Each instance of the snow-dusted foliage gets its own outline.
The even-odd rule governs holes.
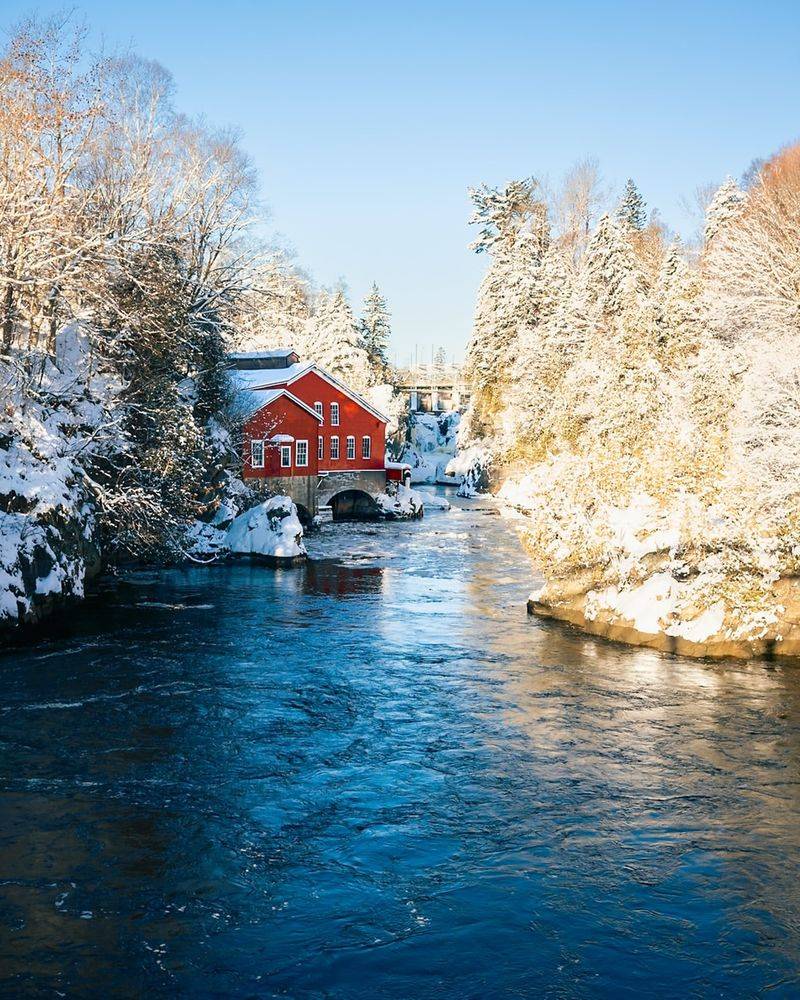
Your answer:
[[[489,422],[499,407],[498,398],[510,380],[517,351],[517,343],[523,328],[531,321],[536,270],[549,243],[550,238],[546,207],[540,195],[538,181],[529,180],[512,182],[501,189],[492,189],[485,186],[470,192],[475,208],[471,223],[482,227],[472,249],[490,254],[491,262],[479,289],[472,335],[465,360],[465,371],[473,383],[480,411]]]
[[[387,301],[381,293],[377,283],[373,283],[364,301],[363,312],[360,322],[361,338],[367,353],[373,381],[379,383],[387,380],[390,367],[388,353],[391,333],[390,316]]]
[[[624,217],[603,216],[580,256],[557,227],[544,254],[507,284],[510,290],[529,279],[533,288],[496,396],[478,392],[464,421],[466,446],[491,454],[490,479],[506,501],[528,514],[527,543],[549,579],[542,601],[564,596],[567,579],[582,580],[588,592],[585,618],[596,614],[637,623],[636,628],[703,643],[712,634],[740,639],[768,634],[784,611],[775,582],[800,572],[800,370],[796,361],[800,354],[800,151],[791,148],[767,163],[745,193],[727,181],[709,205],[704,248],[693,256],[676,239],[666,246],[657,227],[645,225],[633,190]]]
[[[374,381],[370,358],[361,331],[343,290],[339,289],[332,293],[322,291],[318,297],[313,313],[307,324],[303,345],[305,358],[312,360],[359,392],[364,392]]]
[[[624,225],[633,230],[643,230],[647,220],[644,200],[635,183],[632,179],[627,179],[617,213],[619,219]]]
[[[36,619],[58,600],[82,594],[86,576],[102,563],[192,558],[198,535],[223,530],[212,522],[231,496],[230,460],[236,453],[236,420],[230,408],[224,358],[232,340],[264,338],[263,324],[273,319],[286,340],[304,326],[309,313],[304,279],[286,260],[266,251],[253,236],[257,205],[255,176],[235,137],[183,116],[174,108],[170,75],[157,64],[131,57],[94,59],[63,18],[42,24],[32,20],[15,34],[0,57],[0,506],[0,620]]]

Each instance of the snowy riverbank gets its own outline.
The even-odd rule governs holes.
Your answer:
[[[573,511],[558,511],[537,477],[530,475],[505,482],[497,494],[506,514],[512,516],[527,548],[540,559],[546,551],[545,582],[531,593],[528,606],[532,613],[569,622],[592,634],[618,641],[694,657],[800,657],[800,578],[778,574],[776,554],[764,546],[757,562],[745,559],[742,550],[734,551],[727,538],[725,521],[716,514],[709,515],[695,499],[687,498],[682,509],[662,509],[650,496],[638,495],[626,506],[596,505],[591,523]]]

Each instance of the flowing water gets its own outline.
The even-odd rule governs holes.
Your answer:
[[[700,663],[604,644],[557,625],[527,619],[524,602],[534,579],[510,526],[480,502],[409,524],[327,526],[310,544],[313,559],[302,569],[278,572],[246,565],[133,575],[61,619],[50,636],[0,655],[0,988],[5,996],[116,996],[404,998],[569,997],[797,997],[800,993],[800,670],[785,666]]]

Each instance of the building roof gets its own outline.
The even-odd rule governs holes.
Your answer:
[[[244,416],[250,417],[270,403],[281,397],[286,397],[312,416],[319,422],[322,422],[322,418],[316,411],[301,400],[284,387],[269,388],[261,389],[257,387],[240,386],[235,389],[235,395],[238,406]],[[235,375],[248,374],[254,374],[245,372],[237,371]]]
[[[286,384],[290,381],[314,367],[311,362],[299,362],[285,368],[265,369],[233,369],[229,373],[233,380],[245,389],[263,389]]]
[[[236,352],[228,354],[228,367],[235,370],[278,370],[285,371],[289,366],[289,361],[292,357],[297,361],[299,357],[293,348],[283,348],[276,350],[253,351],[243,352]]]
[[[309,372],[312,371],[351,398],[383,423],[389,423],[389,418],[376,409],[362,396],[347,386],[313,362],[299,362],[286,368],[265,370],[257,369],[236,369],[229,373],[240,390],[255,392],[281,386],[288,386]],[[260,409],[265,403],[261,402],[255,409]]]

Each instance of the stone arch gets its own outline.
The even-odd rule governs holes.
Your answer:
[[[363,490],[353,489],[345,489],[334,494],[328,502],[331,508],[334,521],[359,520],[373,520],[379,518],[379,511],[372,496]]]

